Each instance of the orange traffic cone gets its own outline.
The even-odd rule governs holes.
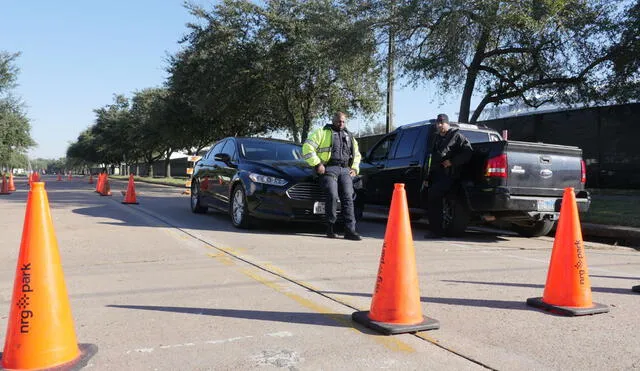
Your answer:
[[[60,173],[58,173],[57,177],[57,181],[62,181],[62,178]]]
[[[100,192],[99,192],[101,196],[111,196],[112,194],[110,190],[110,187],[108,179],[108,174],[105,173],[103,179],[103,183],[102,181]]]
[[[13,174],[11,171],[9,177],[8,188],[9,192],[13,192],[16,191],[16,187],[15,187]]]
[[[96,187],[95,192],[100,193],[101,185],[103,181],[103,173],[99,173],[98,175],[98,179],[96,183]]]
[[[439,321],[423,316],[419,289],[414,247],[404,184],[396,182],[394,189],[382,250],[377,278],[371,305],[370,311],[360,311],[352,314],[353,320],[370,328],[388,335],[436,329],[440,328]]]
[[[8,183],[6,179],[6,175],[4,173],[2,176],[2,183],[0,187],[0,195],[7,195],[11,193],[9,190]]]
[[[133,174],[130,174],[129,179],[127,190],[125,196],[124,201],[121,202],[124,204],[137,204],[135,190],[134,178]]]
[[[632,291],[639,292],[640,294],[640,285],[636,285],[638,286],[633,286],[632,289]]]
[[[577,205],[573,188],[565,188],[562,201],[559,220],[551,256],[547,279],[542,298],[528,298],[526,304],[560,314],[572,316],[605,313],[610,310],[607,306],[592,302],[591,288]]]
[[[32,175],[31,180],[32,184],[34,182],[38,182],[40,181],[40,177],[38,173],[36,172],[35,171]]]
[[[78,346],[58,249],[47,197],[43,182],[34,182],[31,190],[28,195],[21,245],[17,265],[4,348],[0,365],[5,369],[22,370],[48,369],[60,366],[85,365],[89,357],[96,353],[97,347],[88,343]]]
[[[89,179],[88,184],[92,184],[94,183],[92,174],[90,174],[90,178]]]
[[[73,178],[72,177],[72,173],[69,173],[68,175],[68,179],[70,182]]]

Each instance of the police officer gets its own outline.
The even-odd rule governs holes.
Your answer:
[[[443,222],[443,200],[456,183],[460,176],[460,167],[469,161],[472,155],[472,147],[467,138],[456,128],[451,128],[447,114],[439,114],[436,119],[434,134],[430,136],[431,150],[429,164],[429,171],[427,175],[429,180],[427,211],[430,231],[424,238],[439,238],[444,235]]]
[[[355,228],[353,177],[359,173],[359,165],[361,157],[356,139],[345,127],[346,115],[339,111],[333,116],[332,123],[327,125],[312,132],[304,143],[302,149],[303,156],[306,162],[315,169],[316,173],[320,176],[320,184],[327,194],[325,211],[328,224],[327,233],[327,238],[337,238],[334,227],[337,217],[337,201],[339,196],[342,207],[342,213],[345,224],[345,233],[344,238],[357,241],[362,239]]]

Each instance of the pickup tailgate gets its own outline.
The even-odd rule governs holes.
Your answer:
[[[539,143],[512,141],[501,141],[498,142],[474,143],[473,167],[476,181],[480,180],[485,186],[500,187],[505,187],[512,196],[541,196],[554,197],[561,196],[565,187],[572,187],[580,191],[584,188],[581,182],[582,170],[582,151],[579,147]],[[486,177],[486,165],[488,160],[506,153],[506,169],[507,177]],[[483,167],[483,174],[478,173],[479,167]]]

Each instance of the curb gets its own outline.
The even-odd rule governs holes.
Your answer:
[[[588,223],[582,223],[582,231],[584,235],[618,240],[622,245],[633,247],[640,247],[640,229],[638,228],[610,225],[604,225]]]

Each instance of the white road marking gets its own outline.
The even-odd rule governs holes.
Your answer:
[[[199,342],[192,342],[159,346],[158,349],[168,349],[199,345],[202,344],[217,344],[228,343],[253,338],[255,337],[251,335],[246,336],[235,337],[224,339],[209,340],[198,343]],[[286,331],[279,331],[281,332],[269,333],[265,334],[261,336],[278,337],[282,338],[285,337],[290,337],[294,335],[290,332]],[[155,351],[155,348],[145,347],[147,348],[139,348],[131,350],[126,351],[125,354],[138,353],[151,353]]]

